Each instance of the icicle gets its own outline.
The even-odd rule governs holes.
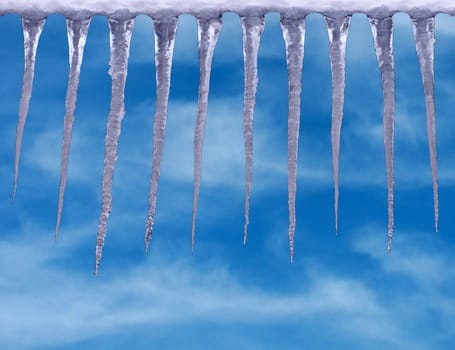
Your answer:
[[[69,51],[69,59],[70,69],[69,76],[66,99],[66,112],[64,120],[64,132],[62,145],[61,166],[61,170],[58,205],[57,218],[55,233],[55,238],[58,239],[58,234],[63,206],[64,195],[67,179],[69,154],[76,104],[82,60],[91,18],[80,20],[68,19],[66,20]]]
[[[198,41],[199,53],[200,75],[197,114],[194,144],[194,155],[195,159],[194,170],[194,191],[193,202],[192,225],[192,248],[194,252],[195,236],[195,225],[201,176],[202,156],[203,140],[207,114],[210,78],[212,60],[214,51],[222,26],[222,19],[220,14],[214,17],[200,17],[197,19],[198,23]]]
[[[17,129],[16,136],[16,145],[15,160],[14,177],[13,200],[14,200],[16,193],[19,170],[19,165],[21,150],[23,134],[28,112],[30,99],[32,94],[36,54],[39,40],[46,19],[42,19],[38,20],[22,18],[22,22],[24,39],[24,68],[22,88],[19,108]]]
[[[260,16],[255,16],[241,17],[243,36],[244,68],[244,93],[243,124],[245,144],[246,168],[245,203],[245,216],[243,244],[246,245],[247,239],[247,232],[249,221],[249,210],[252,175],[253,147],[253,120],[258,79],[257,68],[258,51],[261,37],[264,29],[264,15]]]
[[[332,158],[334,185],[334,199],[335,221],[335,229],[338,234],[338,208],[339,186],[339,165],[340,137],[344,105],[345,73],[345,60],[346,42],[351,16],[333,18],[325,16],[325,19],[327,24],[330,48],[330,60],[332,76],[332,125],[331,130]]]
[[[294,250],[294,240],[296,221],[295,207],[296,195],[297,163],[300,117],[300,108],[302,85],[301,87],[304,50],[305,26],[305,18],[300,18],[288,17],[282,14],[280,23],[283,33],[286,49],[287,66],[289,79],[288,124],[288,196],[289,218],[289,235],[290,257],[291,263],[293,262]]]
[[[431,168],[432,174],[434,205],[435,225],[435,230],[438,231],[438,221],[439,217],[438,202],[438,173],[436,145],[436,130],[434,90],[434,32],[435,20],[433,16],[428,18],[412,18],[414,36],[416,45],[416,49],[419,61],[423,84],[425,97],[427,134],[429,146]]]
[[[152,232],[156,207],[156,199],[160,169],[167,115],[173,53],[178,17],[172,17],[164,20],[154,19],[155,41],[156,86],[156,107],[154,123],[153,142],[154,140],[152,173],[150,185],[150,189],[149,208],[147,218],[145,240],[145,250],[147,254]]]
[[[394,70],[393,52],[392,43],[392,36],[393,26],[392,17],[384,18],[369,18],[370,23],[372,30],[378,63],[381,73],[383,93],[384,105],[383,119],[384,127],[384,138],[386,162],[388,202],[388,254],[391,255],[394,220],[394,163],[394,128],[395,106],[395,93]]]
[[[117,154],[118,142],[121,130],[121,123],[125,113],[124,108],[124,91],[126,82],[130,42],[134,24],[134,18],[124,20],[120,20],[109,18],[110,42],[110,66],[109,73],[112,79],[112,90],[111,103],[107,126],[107,131],[105,139],[105,150],[104,167],[102,183],[102,205],[98,228],[96,250],[96,262],[94,274],[98,276],[99,266],[103,249],[107,226],[107,220],[111,211],[112,201],[112,183],[115,163],[117,159]]]

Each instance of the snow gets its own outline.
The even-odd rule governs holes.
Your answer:
[[[0,4],[0,12],[12,12],[30,15],[37,12],[52,13],[57,12],[67,14],[84,10],[90,13],[111,14],[117,11],[126,9],[133,14],[141,13],[146,14],[156,13],[160,11],[171,11],[179,14],[184,12],[195,13],[208,9],[226,11],[242,12],[256,7],[270,11],[280,11],[295,7],[304,8],[311,12],[320,12],[341,11],[356,12],[383,13],[387,11],[421,12],[423,9],[436,12],[455,13],[455,2],[444,0],[383,0],[379,2],[375,0],[248,0],[146,0],[17,0],[2,0]]]

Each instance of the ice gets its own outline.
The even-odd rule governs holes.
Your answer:
[[[318,12],[324,16],[328,28],[332,77],[332,124],[331,131],[335,227],[338,233],[339,221],[339,172],[340,142],[344,103],[346,42],[352,13],[365,13],[370,21],[382,82],[384,105],[383,120],[387,183],[388,235],[388,253],[391,253],[394,224],[394,125],[395,101],[394,63],[392,45],[392,14],[405,11],[411,17],[425,95],[427,129],[433,186],[435,228],[438,232],[438,178],[436,146],[434,87],[434,35],[435,15],[441,12],[455,16],[454,2],[430,0],[386,0],[380,3],[372,0],[323,0],[316,2],[309,0],[214,0],[178,0],[156,1],[118,0],[15,0],[0,2],[0,15],[15,13],[23,17],[25,63],[17,125],[13,199],[16,195],[22,142],[32,91],[37,46],[47,16],[52,13],[60,13],[67,17],[70,69],[66,100],[61,161],[61,172],[55,237],[57,238],[61,221],[67,177],[70,145],[83,54],[91,17],[100,14],[109,17],[111,56],[109,72],[112,78],[112,96],[105,141],[105,155],[102,185],[102,204],[97,235],[95,275],[98,273],[106,232],[106,227],[112,204],[112,184],[122,120],[124,116],[124,90],[126,81],[130,42],[135,15],[146,14],[154,19],[157,93],[153,137],[153,159],[145,238],[145,250],[148,251],[155,218],[157,193],[166,124],[173,53],[178,15],[188,13],[197,17],[200,73],[199,91],[194,144],[194,185],[192,223],[192,247],[194,251],[196,221],[201,180],[203,146],[209,94],[212,59],[222,25],[222,13],[230,11],[240,14],[243,34],[244,68],[244,96],[243,121],[245,152],[245,195],[243,244],[246,245],[248,234],[253,157],[253,126],[258,78],[258,52],[264,26],[264,14],[270,12],[281,12],[281,26],[285,43],[289,81],[288,118],[288,191],[290,260],[293,261],[296,220],[296,189],[301,97],[302,89],[301,81],[304,55],[305,18],[308,13]]]
[[[288,120],[288,196],[289,218],[289,236],[290,258],[291,263],[293,262],[294,252],[294,241],[296,221],[295,204],[296,196],[297,163],[300,115],[300,111],[302,84],[302,74],[304,51],[305,25],[305,17],[296,17],[283,14],[280,21],[281,26],[285,43],[288,74],[289,79]]]
[[[165,129],[167,117],[171,72],[174,46],[177,27],[178,17],[171,17],[164,19],[155,18],[154,22],[155,38],[155,54],[156,76],[156,105],[153,134],[153,158],[152,173],[150,187],[149,208],[147,218],[145,240],[145,250],[147,254],[152,233],[156,206],[156,199],[162,154],[164,141]]]
[[[243,244],[246,245],[247,239],[247,233],[249,221],[249,215],[250,197],[252,177],[253,147],[253,120],[258,80],[257,64],[260,41],[264,28],[264,15],[257,15],[255,16],[241,16],[241,20],[243,36],[244,70],[244,96],[243,119],[244,138],[245,144],[246,170],[245,199],[245,218]]]
[[[413,18],[412,21],[414,35],[423,83],[425,97],[427,133],[429,148],[433,187],[435,226],[436,233],[438,230],[438,221],[439,217],[438,200],[438,171],[436,145],[436,128],[435,111],[434,88],[434,32],[435,20],[433,16],[428,18]]]
[[[393,26],[392,17],[386,17],[382,18],[369,18],[374,39],[374,43],[378,62],[381,74],[384,104],[383,120],[384,128],[384,138],[386,165],[387,181],[388,215],[388,237],[387,250],[389,255],[391,254],[394,222],[394,142],[394,128],[395,104],[394,60],[393,59],[392,36]]]
[[[201,178],[202,156],[203,141],[207,115],[211,68],[214,50],[222,27],[222,19],[220,14],[212,16],[208,15],[198,17],[198,39],[199,55],[200,75],[197,114],[195,130],[194,149],[194,156],[195,160],[194,167],[194,189],[193,202],[192,225],[192,248],[194,251],[195,239],[195,226],[197,211],[200,184]]]
[[[330,49],[330,60],[332,76],[332,124],[331,131],[332,153],[332,158],[334,185],[334,200],[335,222],[335,229],[338,233],[338,208],[339,186],[339,166],[340,136],[343,116],[344,100],[345,78],[345,57],[347,37],[351,16],[329,17],[325,15],[325,20],[327,25],[328,31]]]
[[[19,166],[22,142],[23,134],[28,112],[30,100],[31,98],[34,75],[36,54],[39,40],[46,19],[31,19],[23,18],[22,21],[24,40],[24,69],[22,87],[19,109],[16,137],[15,165],[14,172],[14,177],[13,200],[14,200],[16,194],[19,171]]]
[[[105,148],[104,167],[102,183],[102,205],[98,228],[96,248],[96,261],[94,274],[98,275],[101,258],[106,234],[107,222],[111,209],[112,203],[112,186],[115,163],[117,159],[117,154],[118,142],[121,131],[121,123],[125,113],[124,108],[124,91],[126,82],[130,42],[134,24],[134,18],[124,19],[119,19],[109,18],[110,42],[110,66],[109,73],[112,79],[112,90],[110,110],[108,118],[107,129],[105,140]]]
[[[64,195],[67,179],[69,154],[76,104],[82,60],[91,18],[79,20],[68,19],[66,20],[69,51],[69,61],[70,67],[69,76],[66,99],[66,112],[64,120],[64,130],[62,146],[61,163],[61,173],[59,191],[57,219],[55,233],[55,237],[57,240],[64,200]]]

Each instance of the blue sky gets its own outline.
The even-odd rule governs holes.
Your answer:
[[[259,82],[254,130],[254,169],[248,246],[243,248],[244,163],[242,121],[243,65],[239,17],[228,12],[215,54],[204,153],[195,252],[191,254],[191,212],[193,188],[193,132],[196,109],[198,74],[196,22],[192,16],[181,16],[176,40],[169,111],[154,233],[148,258],[144,258],[144,235],[152,151],[152,130],[155,98],[153,24],[147,16],[137,17],[132,41],[126,95],[126,109],[114,182],[113,204],[99,278],[93,277],[97,223],[99,218],[104,137],[110,98],[108,31],[106,18],[99,16],[92,21],[83,64],[60,239],[54,242],[61,142],[68,68],[65,24],[63,16],[51,15],[44,28],[38,50],[34,90],[25,131],[17,198],[11,202],[16,124],[23,65],[22,30],[18,15],[0,17],[0,118],[0,311],[0,344],[7,349],[205,349],[339,349],[451,349],[455,341],[455,282],[452,200],[455,194],[453,98],[455,45],[455,19],[439,14],[436,21],[435,69],[440,198],[440,233],[434,232],[431,178],[426,136],[424,97],[409,19],[405,14],[394,15],[394,42],[397,96],[396,128],[395,229],[392,257],[386,253],[386,185],[382,130],[382,91],[370,29],[365,15],[354,15],[347,45],[346,104],[341,143],[340,229],[337,237],[334,230],[330,137],[331,93],[327,35],[322,16],[313,14],[307,17],[301,118],[295,262],[290,265],[287,235],[287,77],[284,49],[278,14],[268,14],[259,57]]]

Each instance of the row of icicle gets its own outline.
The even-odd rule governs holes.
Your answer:
[[[134,23],[134,18],[120,20],[109,17],[110,43],[110,75],[112,79],[112,94],[105,141],[105,153],[102,186],[102,205],[97,235],[95,275],[98,275],[112,201],[112,184],[122,120],[124,116],[124,95],[130,44]],[[285,43],[289,81],[288,146],[288,190],[290,258],[293,262],[296,219],[295,211],[298,145],[300,116],[301,82],[304,52],[305,16],[291,16],[282,14],[280,23]],[[167,115],[173,52],[178,20],[178,16],[154,19],[156,80],[156,107],[153,131],[153,160],[150,187],[149,207],[146,221],[145,248],[147,252],[152,234],[156,207],[156,200]],[[392,47],[392,17],[379,18],[369,18],[382,80],[384,104],[384,137],[387,177],[388,219],[388,253],[391,253],[393,228],[393,190],[394,182],[393,147],[395,104],[394,66]],[[243,120],[246,166],[244,244],[247,240],[252,172],[253,146],[253,117],[258,79],[257,66],[259,44],[264,28],[264,14],[241,16],[244,59],[244,97]],[[194,249],[195,226],[200,184],[203,140],[207,114],[211,67],[214,50],[222,27],[222,18],[221,14],[214,16],[201,16],[197,18],[200,73],[198,103],[194,144],[194,187],[192,225],[192,248]],[[335,225],[338,231],[338,200],[340,133],[343,115],[345,78],[345,60],[346,42],[351,16],[325,16],[329,38],[330,62],[332,74],[332,121],[331,134],[334,189]],[[66,100],[57,221],[55,234],[57,239],[61,218],[67,174],[70,144],[83,54],[91,18],[76,20],[67,18],[70,72]],[[411,18],[423,82],[427,115],[427,129],[433,181],[435,228],[438,229],[438,189],[435,132],[434,76],[433,70],[434,48],[434,17],[424,18]],[[45,21],[23,18],[25,63],[17,131],[13,199],[16,193],[22,137],[31,95],[37,46]]]

